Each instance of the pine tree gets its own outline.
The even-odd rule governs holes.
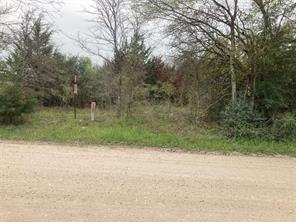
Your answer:
[[[124,57],[123,60],[123,80],[124,102],[126,110],[127,115],[131,114],[131,109],[134,102],[138,99],[145,96],[148,90],[144,86],[147,71],[146,67],[149,57],[151,53],[151,49],[146,47],[143,34],[142,36],[139,31],[135,30],[134,34],[131,39],[129,43],[126,42],[125,46],[123,48],[123,53]]]
[[[8,60],[8,64],[10,68],[11,75],[10,73],[11,80],[20,83],[28,92],[32,94],[42,103],[50,96],[52,89],[55,84],[54,81],[56,77],[57,79],[53,57],[54,47],[52,43],[53,30],[52,30],[51,26],[45,23],[43,15],[39,15],[36,19],[34,13],[30,11],[25,14],[18,30],[14,34],[13,50]]]

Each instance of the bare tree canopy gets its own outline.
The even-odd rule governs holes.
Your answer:
[[[87,33],[79,33],[78,40],[79,44],[83,49],[92,54],[98,56],[102,58],[106,61],[110,60],[105,54],[116,54],[122,46],[126,40],[127,24],[127,16],[126,12],[127,0],[92,0],[92,5],[89,6],[89,8],[85,8],[84,11],[89,17],[88,21],[90,25],[89,32]]]

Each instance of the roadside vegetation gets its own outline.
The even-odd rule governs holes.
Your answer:
[[[144,111],[136,114],[132,117],[117,118],[116,112],[105,111],[101,110],[96,113],[96,121],[91,123],[89,110],[79,110],[77,120],[73,120],[73,109],[45,109],[39,110],[27,119],[26,123],[18,126],[4,126],[0,127],[0,139],[9,140],[38,141],[82,145],[96,145],[101,144],[146,146],[151,147],[173,148],[187,151],[200,152],[200,151],[225,153],[236,152],[247,154],[263,154],[274,155],[278,154],[285,155],[296,156],[296,140],[284,141],[279,142],[259,139],[232,139],[227,137],[224,133],[222,128],[214,123],[201,122],[198,124],[192,124],[184,116],[184,109],[174,108],[168,114],[166,106],[146,106],[138,109]]]
[[[296,125],[296,5],[294,0],[281,1],[277,0],[272,1],[252,0],[248,1],[228,0],[221,1],[211,0],[186,1],[156,0],[94,0],[83,8],[90,24],[89,33],[78,33],[75,41],[82,49],[103,62],[99,65],[87,57],[74,56],[63,53],[53,40],[57,30],[48,17],[55,15],[54,10],[49,12],[47,1],[23,0],[1,5],[0,16],[7,19],[1,23],[0,48],[3,52],[0,63],[0,138],[75,143],[106,144],[129,144],[166,147],[177,147],[189,150],[234,151],[250,153],[283,154],[295,155]],[[147,27],[157,27],[162,22],[165,27],[156,34],[169,37],[170,59],[155,55],[153,47],[149,43],[149,31]],[[91,102],[97,104],[98,111],[96,122],[89,122],[87,112],[83,110],[89,107]],[[81,109],[77,120],[73,120],[68,110],[74,106]],[[62,1],[51,0],[51,5],[60,6]],[[16,22],[8,22],[13,15],[17,17]],[[26,115],[34,111],[34,106],[38,107],[31,117]],[[31,7],[25,7],[29,2]]]

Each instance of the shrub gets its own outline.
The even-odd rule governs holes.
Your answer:
[[[244,100],[238,100],[235,104],[231,104],[227,106],[224,112],[222,112],[221,119],[222,124],[226,130],[226,134],[231,137],[235,137],[238,138],[242,137],[246,138],[267,137],[271,136],[268,129],[264,127],[265,119],[257,112],[253,111],[250,105]]]
[[[35,103],[33,99],[29,97],[25,96],[25,95],[20,88],[15,85],[11,85],[7,84],[5,85],[0,87],[0,123],[5,124],[15,124],[20,123],[23,119],[23,114],[27,114],[33,112],[34,105]]]
[[[296,139],[296,114],[290,113],[286,113],[279,118],[274,121],[274,126],[273,124],[272,131],[273,133],[275,138],[278,140]]]

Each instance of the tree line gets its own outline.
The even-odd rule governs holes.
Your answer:
[[[2,34],[1,45],[9,45],[9,55],[1,61],[1,76],[2,82],[17,84],[29,95],[34,97],[42,106],[73,106],[71,83],[74,75],[78,75],[79,92],[78,101],[80,107],[85,107],[92,101],[96,101],[101,108],[116,109],[118,116],[132,115],[138,104],[159,104],[166,103],[170,106],[188,107],[188,117],[194,122],[206,117],[221,122],[224,126],[241,129],[239,125],[261,129],[274,124],[277,118],[285,113],[295,114],[296,104],[296,20],[295,16],[296,4],[293,0],[244,0],[142,0],[138,1],[124,0],[93,0],[91,5],[84,8],[90,24],[89,33],[77,34],[75,40],[82,49],[104,61],[102,66],[96,65],[88,58],[68,56],[59,51],[53,42],[54,27],[46,22],[46,14],[37,10],[23,11],[21,22],[13,27],[13,31]],[[166,62],[165,58],[153,56],[153,49],[149,46],[145,29],[148,23],[153,27],[163,24],[163,33],[170,41],[170,46],[173,52],[171,62]],[[13,40],[8,42],[6,35]],[[237,119],[232,119],[238,114]]]

